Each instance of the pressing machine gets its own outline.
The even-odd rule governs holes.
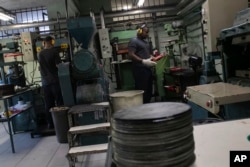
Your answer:
[[[96,105],[92,105],[92,103],[97,103],[101,102],[108,101],[108,82],[104,74],[103,68],[100,59],[99,50],[100,52],[100,42],[98,36],[94,19],[91,17],[81,17],[67,20],[67,25],[69,33],[73,43],[78,43],[74,45],[80,47],[76,48],[75,46],[73,53],[71,57],[71,61],[60,64],[58,68],[59,79],[63,96],[64,105],[72,107],[68,113],[68,118],[72,119],[70,127],[71,126],[88,125],[107,121],[107,109],[104,107],[96,107]],[[97,132],[91,135],[87,134],[78,134],[74,141],[77,140],[77,143],[81,145],[89,145],[99,143],[103,143],[107,142],[107,133],[102,133]]]
[[[71,62],[68,62],[60,64],[58,69],[59,71],[59,78],[65,105],[70,106],[78,104],[82,104],[98,102],[107,101],[108,91],[108,82],[104,75],[103,69],[101,64],[99,60],[98,49],[98,45],[96,36],[97,34],[95,22],[92,17],[81,17],[79,18],[70,19],[67,21],[67,25],[69,33],[72,38],[77,44],[80,47],[74,49],[77,50],[73,53]]]

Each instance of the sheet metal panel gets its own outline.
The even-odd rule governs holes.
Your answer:
[[[188,100],[198,105],[215,114],[219,113],[220,109],[220,105],[230,104],[240,102],[246,101],[250,100],[250,87],[244,87],[237,85],[233,85],[228,83],[218,82],[220,83],[216,83],[201,85],[187,87],[186,95]]]

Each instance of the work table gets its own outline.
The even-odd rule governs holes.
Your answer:
[[[13,105],[12,102],[12,98],[15,98],[13,97],[18,96],[30,91],[32,91],[32,89],[25,89],[27,90],[19,91],[14,94],[9,95],[0,97],[0,100],[2,100],[4,101],[5,109],[6,117],[4,117],[0,118],[0,122],[7,122],[8,124],[8,133],[10,137],[11,146],[13,154],[14,152],[15,154],[15,150],[13,136],[14,131],[13,130],[13,126],[11,124],[12,119],[16,116],[26,111],[30,111],[28,110],[33,106],[28,106],[25,108],[16,112],[11,115],[9,115],[8,111],[8,107],[12,106]]]
[[[195,142],[195,146],[196,162],[190,167],[229,167],[230,151],[250,151],[250,142],[248,138],[250,134],[250,119],[239,119],[241,120],[227,121],[221,122],[194,126],[194,131],[193,131]]]

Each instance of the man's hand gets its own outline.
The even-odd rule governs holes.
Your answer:
[[[157,63],[153,61],[152,62],[150,57],[149,59],[144,59],[142,60],[142,64],[143,64],[148,67],[152,67],[156,65]]]

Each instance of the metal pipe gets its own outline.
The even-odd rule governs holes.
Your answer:
[[[186,16],[183,20],[184,20],[184,25],[187,26],[194,24],[196,22],[200,21],[202,19],[201,12],[197,12],[195,13],[194,13],[191,15]]]
[[[90,12],[90,16],[93,20],[95,22],[96,21],[95,18],[96,18],[94,13],[91,8]]]
[[[140,14],[149,13],[162,12],[166,12],[168,16],[166,17],[169,17],[176,16],[177,12],[176,8],[172,7],[160,6],[162,7],[156,7],[144,9],[137,10],[121,11],[115,12],[105,13],[104,18],[120,17],[123,16]],[[58,21],[46,21],[42,22],[30,23],[26,23],[11,25],[4,25],[0,26],[0,31],[2,31],[14,29],[28,28],[40,26],[46,26],[58,24]],[[61,20],[60,18],[60,23],[66,23],[66,19],[68,18],[62,18]],[[95,15],[91,13],[92,17]],[[99,16],[95,17],[98,18],[98,17]]]
[[[68,0],[65,0],[65,5],[66,15],[66,19],[68,19]]]
[[[154,7],[141,9],[137,9],[125,11],[120,11],[108,13],[105,13],[105,18],[116,17],[126,16],[131,15],[143,14],[148,13],[165,12],[168,14],[166,15],[176,15],[178,11],[177,10],[175,7],[164,6],[160,6],[158,7]]]
[[[64,19],[59,19],[61,20],[51,21],[38,22],[32,23],[25,23],[12,25],[8,25],[4,26],[5,25],[0,26],[0,31],[4,31],[12,29],[30,28],[40,26],[48,26],[58,24],[58,21],[60,21],[60,23],[66,23],[66,20]]]
[[[105,28],[104,16],[103,12],[104,14],[103,9],[103,7],[100,11],[100,14],[101,26],[102,29],[106,29]]]
[[[205,0],[195,0],[176,14],[179,16],[184,16],[187,12],[191,12],[189,11],[194,9],[194,8],[199,6],[202,5],[203,2],[204,4]]]
[[[189,4],[193,2],[193,0],[181,0],[176,7],[178,9],[182,9]]]
[[[57,19],[59,30],[59,36],[61,39],[61,25],[59,21],[61,19],[61,15],[60,12],[57,11]]]
[[[179,20],[180,19],[175,16],[172,16],[170,17],[165,18],[167,17],[157,17],[157,19],[155,20],[151,19],[153,18],[146,19],[144,18],[142,22],[146,22],[145,21],[148,23],[146,24],[155,22],[159,23],[160,22],[166,22],[175,20]],[[119,27],[124,26],[124,21],[118,21],[116,22],[106,23],[106,27]],[[100,27],[99,25],[96,26]],[[137,19],[140,20],[142,19]]]

